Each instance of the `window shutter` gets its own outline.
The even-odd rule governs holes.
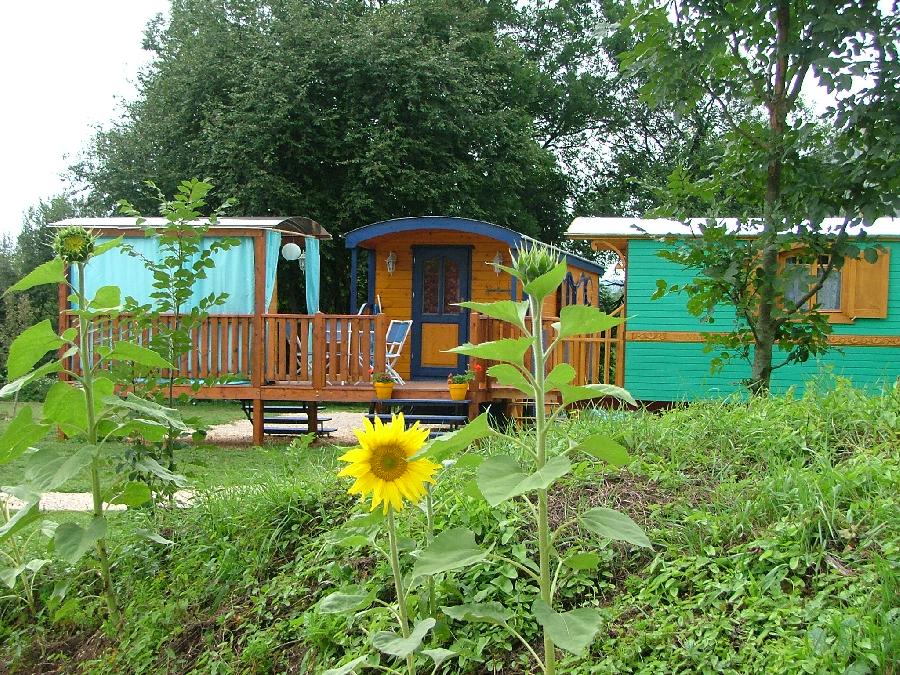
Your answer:
[[[874,264],[868,262],[862,257],[852,261],[853,277],[850,314],[854,318],[886,318],[887,310],[890,263],[890,250],[879,250],[877,260]]]

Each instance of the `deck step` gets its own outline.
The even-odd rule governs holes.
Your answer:
[[[295,424],[308,423],[308,416],[304,415],[298,416],[272,417],[264,417],[264,424]],[[333,419],[328,416],[321,416],[316,419],[320,425],[323,422],[330,421]]]
[[[297,436],[309,434],[308,427],[298,427],[294,428],[288,427],[264,427],[264,434],[269,435],[293,435]],[[317,429],[317,434],[328,434],[336,432],[337,428],[327,427]]]
[[[469,420],[468,415],[424,415],[413,414],[404,416],[406,423],[414,423],[418,421],[423,424],[436,424],[457,425],[466,424]],[[391,414],[367,414],[366,417],[372,422],[376,416],[384,422],[389,422],[391,419]]]

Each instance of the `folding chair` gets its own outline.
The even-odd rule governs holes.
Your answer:
[[[392,320],[389,325],[386,338],[385,369],[388,375],[398,384],[405,385],[405,382],[396,370],[395,365],[402,353],[403,348],[410,332],[412,324],[411,320],[402,321]]]

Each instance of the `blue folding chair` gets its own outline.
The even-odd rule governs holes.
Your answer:
[[[411,320],[402,321],[392,320],[389,325],[386,337],[385,368],[388,375],[398,384],[405,385],[405,382],[396,370],[395,365],[402,353],[403,348],[410,332],[412,324]]]

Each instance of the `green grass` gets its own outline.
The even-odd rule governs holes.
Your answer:
[[[803,398],[701,403],[659,414],[588,411],[562,424],[552,440],[558,447],[593,433],[606,432],[626,445],[636,460],[625,470],[613,470],[586,457],[552,490],[551,519],[563,523],[580,509],[601,504],[625,511],[644,526],[654,545],[652,552],[596,541],[572,527],[556,540],[561,554],[575,548],[599,552],[601,567],[563,576],[558,599],[563,608],[594,606],[603,614],[603,630],[586,656],[563,655],[560,673],[897,673],[900,648],[900,525],[897,490],[900,479],[900,388],[875,398],[841,384],[835,391],[811,391]],[[38,672],[60,667],[68,672],[314,673],[372,651],[365,634],[394,627],[381,610],[355,617],[320,613],[315,603],[337,589],[362,584],[388,603],[392,597],[389,567],[375,550],[346,535],[363,532],[382,538],[380,525],[351,527],[347,520],[368,510],[346,495],[347,480],[337,478],[334,451],[284,449],[253,491],[215,491],[191,509],[159,512],[153,522],[147,513],[120,514],[113,523],[115,573],[126,613],[125,627],[112,638],[102,630],[102,610],[87,560],[74,569],[56,562],[40,574],[41,612],[31,620],[16,599],[0,600],[0,643],[12,672]],[[473,485],[474,469],[457,467],[442,472],[435,492],[438,528],[469,527],[481,543],[510,558],[521,558],[533,534],[522,502],[489,508]],[[533,673],[533,665],[500,626],[455,622],[441,616],[427,646],[451,648],[459,654],[441,673]],[[494,600],[516,612],[516,628],[536,645],[540,628],[528,617],[536,586],[506,563],[472,566],[437,579],[438,605]],[[88,597],[67,608],[49,598],[56,580],[68,579]],[[412,507],[399,518],[405,536],[422,539],[423,515]],[[172,547],[149,545],[137,535],[140,527],[156,529],[175,542]],[[502,441],[494,441],[472,453],[517,452]],[[407,570],[413,561],[407,547],[402,558]],[[419,672],[431,672],[423,656]]]
[[[286,471],[286,448],[283,444],[261,447],[228,446],[222,447],[200,443],[178,451],[176,457],[176,470],[186,476],[194,487],[199,489],[256,484]],[[185,417],[199,416],[207,425],[221,424],[245,418],[238,402],[212,402],[200,401],[195,404],[189,403],[178,406]],[[14,485],[22,481],[26,459],[20,459],[0,466],[0,485]],[[122,443],[108,443],[106,447],[108,460],[103,467],[101,479],[105,484],[114,476],[116,459],[128,448]],[[84,492],[90,490],[90,477],[87,471],[83,471],[59,487],[60,492]],[[53,431],[39,446],[64,452],[72,448],[77,441],[59,441]],[[0,434],[5,430],[12,415],[13,405],[8,402],[0,402]],[[33,408],[37,418],[40,412],[40,404],[24,403]],[[324,448],[318,451],[328,454],[331,450]]]

